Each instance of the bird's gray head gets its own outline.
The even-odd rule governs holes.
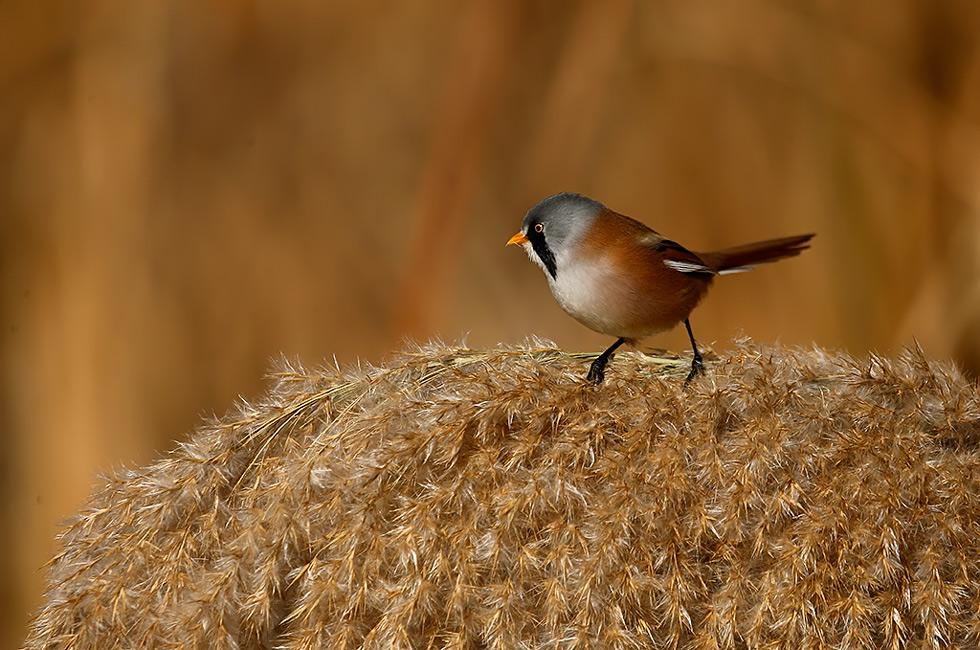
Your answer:
[[[558,259],[567,248],[573,245],[589,227],[595,218],[604,208],[603,204],[582,195],[571,193],[560,193],[544,199],[530,209],[523,220],[521,232],[528,241],[531,249],[527,251],[531,259],[538,264],[554,279],[557,275]]]

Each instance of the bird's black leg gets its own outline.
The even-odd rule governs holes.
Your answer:
[[[690,326],[689,319],[685,319],[685,324],[693,350],[692,368],[684,383],[685,388],[690,383],[695,376],[699,374],[704,375],[705,373],[702,360],[702,356],[698,350],[697,345]]]
[[[604,369],[606,365],[611,358],[616,349],[626,342],[626,338],[619,338],[597,358],[592,363],[586,379],[594,385],[600,384],[604,378]]]

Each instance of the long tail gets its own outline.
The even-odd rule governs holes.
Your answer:
[[[757,265],[773,262],[781,259],[798,255],[809,247],[808,242],[815,234],[808,234],[757,242],[707,253],[698,253],[699,257],[716,273],[721,275],[751,270]]]

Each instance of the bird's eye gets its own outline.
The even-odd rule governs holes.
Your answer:
[[[539,223],[534,226],[534,230],[539,233],[543,233],[544,228],[543,224]]]

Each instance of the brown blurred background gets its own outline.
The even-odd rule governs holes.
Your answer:
[[[58,523],[77,509],[103,473],[147,463],[185,437],[202,418],[262,392],[271,358],[281,353],[310,365],[382,360],[406,338],[436,337],[482,347],[541,334],[567,349],[598,351],[610,343],[559,312],[538,269],[506,242],[532,203],[559,190],[582,191],[700,251],[811,230],[820,234],[804,257],[721,281],[692,319],[696,335],[723,350],[740,331],[758,340],[890,353],[917,340],[928,353],[980,371],[980,47],[980,2],[915,0],[704,3],[685,0],[588,2],[493,0],[453,3],[251,1],[0,0],[0,282],[2,305],[0,436],[0,644],[10,648],[22,639],[28,614],[40,603],[44,562],[53,554]],[[649,340],[650,345],[686,351],[683,330]]]

